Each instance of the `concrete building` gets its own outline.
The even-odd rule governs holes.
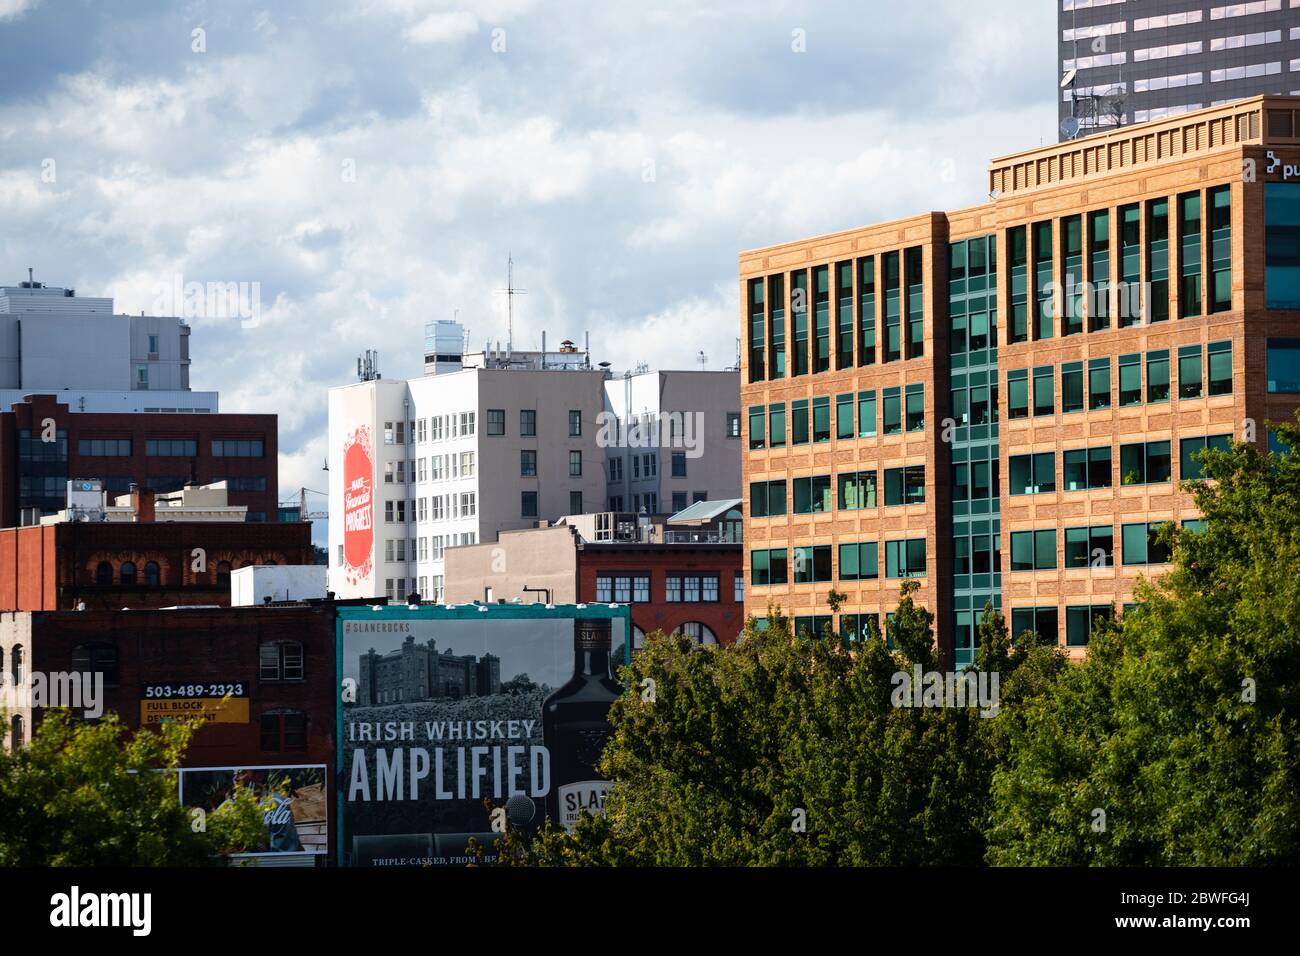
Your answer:
[[[648,633],[686,633],[702,644],[733,643],[744,624],[744,584],[741,549],[741,499],[696,503],[681,514],[664,519],[633,514],[600,513],[565,517],[557,526],[501,533],[496,543],[450,549],[446,557],[446,599],[448,603],[511,601],[561,604],[590,602],[631,604],[634,648],[639,647]]]
[[[1295,0],[1263,0],[1227,4],[1205,3],[1200,0],[1144,0],[1139,4],[1104,0],[1063,0],[1058,4],[1059,108],[1062,141],[1073,137],[1076,122],[1079,136],[1179,114],[1256,95],[1300,93],[1300,21]]]
[[[972,660],[975,623],[986,601],[1003,610],[1017,635],[1027,630],[1082,655],[1096,617],[1131,604],[1138,575],[1158,576],[1169,557],[1153,534],[1166,521],[1195,529],[1199,514],[1180,482],[1200,477],[1198,451],[1239,437],[1272,447],[1264,422],[1293,419],[1300,404],[1300,173],[1300,98],[1256,98],[995,159],[989,169],[990,200],[964,210],[935,212],[740,254],[745,424],[747,610],[758,615],[773,601],[815,630],[832,617],[823,597],[831,586],[849,595],[834,625],[851,640],[895,606],[902,578],[921,581],[917,601],[935,613],[940,647],[958,664]]]
[[[98,479],[109,496],[130,492],[132,484],[157,492],[179,491],[187,484],[226,483],[230,504],[245,507],[248,522],[275,521],[278,489],[277,424],[276,415],[214,414],[198,415],[78,412],[51,394],[36,394],[0,413],[0,526],[17,526],[25,509],[48,515],[64,509],[69,479]]]
[[[579,512],[606,495],[605,451],[597,445],[597,417],[603,409],[603,370],[580,369],[572,371],[470,368],[408,381],[379,379],[329,390],[330,589],[343,597],[379,597],[402,600],[412,591],[432,600],[441,600],[444,550],[451,547],[496,540],[498,533]]]
[[[342,597],[381,597],[400,601],[413,591],[434,602],[443,600],[445,549],[495,541],[500,532],[532,527],[603,506],[655,515],[702,498],[739,496],[739,421],[736,372],[651,372],[614,380],[604,366],[592,367],[589,354],[565,339],[558,351],[486,350],[462,356],[462,368],[405,381],[376,378],[330,390],[330,589]],[[644,421],[665,422],[663,437],[628,442],[627,408]]]
[[[610,378],[604,384],[607,414],[613,416],[614,427],[608,430],[611,440],[605,441],[609,479],[606,505],[610,511],[654,514],[679,512],[695,502],[740,497],[740,450],[739,371],[643,371]]]
[[[76,411],[110,412],[179,411],[216,413],[217,394],[190,392],[190,328],[180,317],[114,315],[112,298],[77,296],[74,290],[27,281],[15,286],[0,286],[0,407],[4,407],[28,394],[44,391],[57,392]]]
[[[326,599],[326,566],[312,564],[300,565],[260,564],[243,566],[230,572],[230,603],[231,607],[256,606],[268,603]]]

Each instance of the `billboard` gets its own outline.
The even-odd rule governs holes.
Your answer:
[[[493,862],[492,845],[506,825],[526,835],[534,833],[547,821],[571,829],[582,812],[601,813],[608,783],[595,768],[609,735],[608,708],[623,692],[616,669],[630,659],[630,615],[627,605],[466,605],[458,607],[341,607],[338,611],[338,666],[343,695],[338,724],[338,858],[342,866],[463,865],[472,861],[470,838],[488,849],[483,862]]]
[[[328,820],[328,792],[325,765],[265,765],[194,768],[184,768],[179,771],[179,800],[187,808],[200,808],[209,815],[220,808],[240,786],[252,789],[262,806],[265,837],[259,845],[230,855],[233,862],[245,864],[322,866],[329,847]]]
[[[332,553],[330,567],[330,587],[342,597],[369,597],[377,594],[375,525],[377,516],[376,488],[377,436],[375,431],[376,384],[365,384],[330,390],[330,546]]]

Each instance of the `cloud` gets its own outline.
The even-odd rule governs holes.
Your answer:
[[[472,349],[505,337],[505,262],[513,255],[516,283],[529,291],[515,302],[515,343],[525,348],[591,333],[593,352],[615,367],[696,368],[700,350],[714,369],[734,363],[738,327],[737,254],[744,249],[984,200],[987,159],[1055,137],[1054,9],[1012,0],[911,5],[864,4],[669,0],[651,10],[615,4],[370,0],[329,12],[302,0],[267,5],[234,0],[206,20],[209,53],[190,53],[191,10],[158,0],[143,0],[126,10],[95,4],[83,24],[61,8],[40,6],[17,27],[0,23],[0,61],[19,83],[0,82],[0,281],[15,281],[31,264],[44,281],[115,297],[123,312],[149,308],[160,282],[258,282],[263,315],[253,328],[220,316],[194,320],[191,379],[196,389],[221,390],[223,410],[279,412],[282,488],[320,487],[327,388],[352,381],[358,352],[379,348],[386,378],[420,375],[424,324],[456,316],[468,329]],[[508,29],[508,50],[493,53],[486,31]],[[791,51],[791,29],[806,30],[807,53]],[[54,159],[57,176],[42,178],[44,160]],[[58,37],[76,33],[72,54]]]
[[[18,18],[36,5],[40,0],[0,0],[0,21],[4,21]]]

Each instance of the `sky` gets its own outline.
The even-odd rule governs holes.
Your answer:
[[[456,318],[468,329],[471,350],[506,339],[506,262],[514,259],[516,348],[591,338],[593,361],[671,369],[735,365],[739,330],[738,255],[740,251],[932,210],[961,208],[985,201],[989,158],[1056,141],[1055,0],[898,0],[591,2],[393,0],[154,2],[138,0],[0,0],[0,285],[28,276],[87,295],[113,295],[119,312],[157,311],[160,290],[177,282],[242,283],[260,305],[253,319],[229,309],[191,316],[191,387],[221,392],[221,411],[278,413],[281,499],[303,486],[324,491],[328,388],[355,381],[357,355],[377,348],[384,378],[421,375],[425,323]]]

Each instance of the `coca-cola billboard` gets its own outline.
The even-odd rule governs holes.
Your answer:
[[[257,863],[260,857],[272,856],[282,865],[293,854],[299,866],[323,865],[329,849],[327,780],[325,765],[292,765],[288,766],[223,767],[182,769],[179,774],[179,795],[181,804],[189,808],[195,823],[204,823],[207,815],[216,812],[242,790],[252,794],[262,811],[265,830],[263,838],[255,844],[238,848],[229,855],[238,863]]]
[[[374,459],[371,428],[363,423],[348,433],[343,446],[343,556],[342,569],[348,585],[358,586],[369,579],[373,571],[374,548]]]

